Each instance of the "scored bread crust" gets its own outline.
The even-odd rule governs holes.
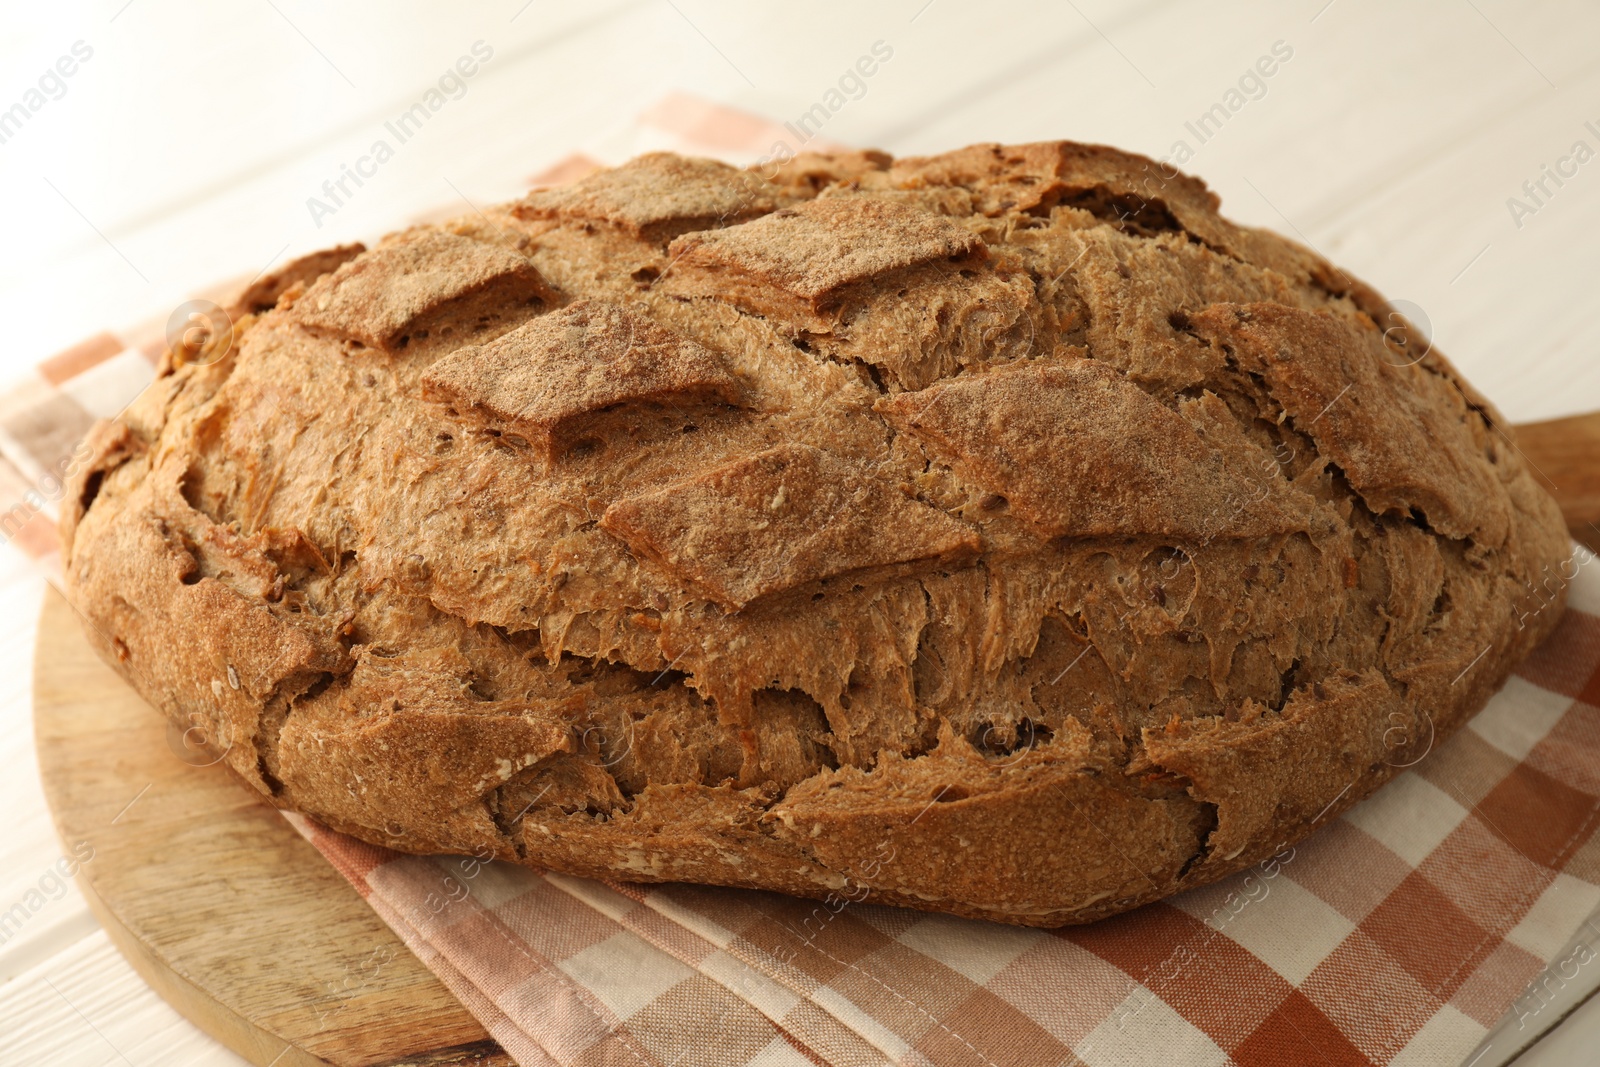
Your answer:
[[[896,160],[877,152],[805,155],[761,172],[658,153],[492,210],[300,260],[260,283],[234,308],[236,345],[215,362],[164,360],[156,382],[122,418],[97,425],[62,516],[68,589],[99,652],[175,723],[203,727],[230,769],[269,799],[366,840],[413,852],[475,852],[583,876],[728,885],[896,904],[1043,927],[1092,920],[1243,869],[1301,838],[1419,759],[1475,711],[1559,618],[1568,541],[1555,503],[1532,478],[1501,416],[1376,293],[1290,240],[1226,222],[1203,183],[1116,149],[1055,142]]]

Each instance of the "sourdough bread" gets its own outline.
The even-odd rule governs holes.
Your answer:
[[[475,852],[585,876],[699,882],[883,902],[1044,927],[1096,919],[1242,869],[1311,832],[1425,754],[1480,707],[1562,610],[1543,588],[1569,552],[1561,515],[1519,457],[1503,419],[1373,291],[1294,242],[1227,222],[1202,182],[1110,148],[1055,142],[896,160],[877,152],[805,156],[759,172],[661,153],[449,223],[308,257],[254,286],[234,310],[236,345],[220,360],[185,364],[169,353],[152,388],[119,420],[99,425],[62,520],[70,591],[100,652],[175,723],[203,727],[232,771],[270,800],[367,840],[411,852]]]

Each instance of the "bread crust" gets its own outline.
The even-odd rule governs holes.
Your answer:
[[[1054,142],[895,160],[879,152],[805,156],[763,174],[660,153],[468,218],[306,258],[236,304],[235,349],[207,366],[164,361],[156,382],[119,421],[97,425],[62,516],[68,589],[98,650],[155,706],[186,727],[202,722],[230,769],[269,800],[374,843],[413,852],[474,852],[584,876],[729,885],[894,904],[1043,927],[1094,920],[1227,875],[1298,840],[1419,759],[1475,712],[1560,617],[1569,547],[1560,514],[1513,446],[1504,419],[1437,353],[1408,340],[1382,297],[1292,241],[1227,222],[1204,183],[1111,148]]]

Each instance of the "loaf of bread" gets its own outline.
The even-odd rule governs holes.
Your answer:
[[[1041,927],[1093,920],[1241,870],[1303,837],[1421,758],[1476,711],[1561,614],[1557,572],[1570,549],[1557,507],[1529,473],[1501,416],[1375,292],[1292,241],[1227,222],[1202,182],[1110,148],[1055,142],[896,160],[877,152],[802,156],[761,170],[657,153],[488,211],[299,260],[240,298],[230,351],[167,356],[152,387],[122,418],[98,426],[62,518],[70,592],[100,653],[174,722],[206,733],[225,765],[267,798],[362,839],[411,852],[471,852],[589,877],[706,883],[901,905]]]

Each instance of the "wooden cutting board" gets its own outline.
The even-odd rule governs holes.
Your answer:
[[[1515,428],[1515,444],[1533,468],[1537,479],[1558,501],[1573,538],[1594,551],[1600,552],[1600,413],[1588,413],[1567,418],[1521,425]]]
[[[77,883],[112,940],[150,985],[194,1023],[255,1064],[277,1067],[404,1065],[514,1067],[513,1062],[330,865],[273,810],[220,766],[195,766],[181,757],[181,738],[170,742],[164,720],[96,656],[81,633],[79,617],[60,594],[51,590],[42,609],[34,668],[35,734],[44,788],[66,856],[94,854],[80,869]]]
[[[77,877],[93,911],[137,971],[183,1014],[253,1063],[278,1067],[411,1065],[513,1067],[512,1061],[343,880],[278,814],[218,766],[193,767],[159,715],[91,652],[72,608],[52,590],[42,611],[35,665],[35,729],[44,788],[67,856],[86,841],[95,851]],[[1600,552],[1600,414],[1520,427],[1517,443],[1562,506],[1574,537]]]

